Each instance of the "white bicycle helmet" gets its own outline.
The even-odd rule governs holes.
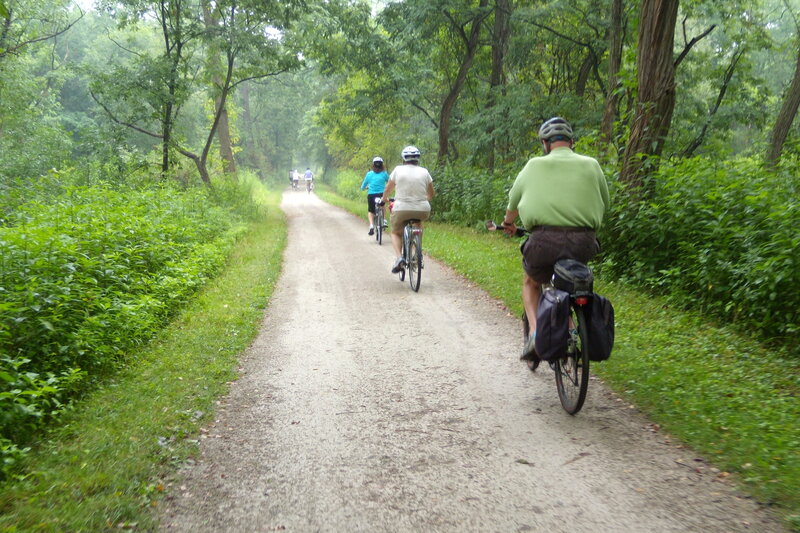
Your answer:
[[[553,117],[542,124],[539,130],[538,136],[540,140],[546,141],[559,140],[574,140],[574,133],[569,123],[564,119],[560,117]],[[560,137],[557,139],[553,138]]]
[[[421,154],[418,148],[410,145],[406,147],[401,151],[401,156],[404,162],[413,161],[419,161]]]
[[[372,162],[373,164],[377,164],[378,163],[383,164],[384,162],[382,158],[378,156],[377,156],[373,158]]]

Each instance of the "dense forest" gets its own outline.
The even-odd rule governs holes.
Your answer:
[[[800,303],[800,135],[794,121],[800,102],[800,2],[793,0],[411,0],[388,2],[356,0],[139,0],[76,2],[69,0],[0,0],[0,445],[5,467],[10,469],[28,437],[101,376],[119,365],[125,351],[147,340],[204,281],[223,268],[227,251],[258,211],[245,186],[254,179],[283,187],[289,169],[310,167],[340,194],[354,196],[371,157],[381,154],[393,167],[406,143],[419,146],[436,182],[435,219],[469,226],[503,212],[509,186],[528,158],[539,153],[535,136],[542,121],[557,114],[571,121],[579,137],[576,149],[602,161],[614,198],[601,238],[604,250],[597,267],[604,277],[636,283],[746,329],[797,356],[787,341],[797,332]]]

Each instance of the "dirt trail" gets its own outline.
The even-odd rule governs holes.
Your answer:
[[[382,247],[366,234],[366,223],[303,192],[287,192],[282,203],[289,220],[289,239],[282,276],[259,335],[242,362],[241,376],[221,403],[215,423],[204,432],[199,458],[169,490],[160,524],[167,531],[421,531],[688,532],[784,531],[775,517],[738,493],[695,455],[666,442],[643,417],[592,380],[586,405],[576,418],[565,414],[558,403],[552,372],[546,368],[532,375],[518,359],[520,323],[492,299],[428,257],[419,294],[389,272],[394,257],[386,240]]]

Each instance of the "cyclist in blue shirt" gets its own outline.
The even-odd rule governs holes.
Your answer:
[[[389,180],[389,176],[384,166],[384,160],[380,157],[374,157],[372,163],[372,168],[367,173],[361,185],[361,190],[368,190],[367,200],[368,204],[369,229],[368,234],[373,235],[374,229],[375,199],[381,197]]]

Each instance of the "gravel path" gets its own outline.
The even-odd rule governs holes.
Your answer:
[[[290,224],[283,274],[258,337],[242,359],[239,379],[221,403],[214,423],[203,431],[200,455],[169,487],[160,526],[167,531],[409,531],[688,532],[784,531],[773,515],[739,493],[709,465],[669,440],[641,415],[593,380],[582,413],[572,418],[561,409],[549,367],[531,374],[519,359],[520,323],[495,301],[432,259],[427,257],[419,294],[389,272],[393,254],[387,240],[382,247],[366,234],[366,223],[303,192],[286,192],[282,205]]]

